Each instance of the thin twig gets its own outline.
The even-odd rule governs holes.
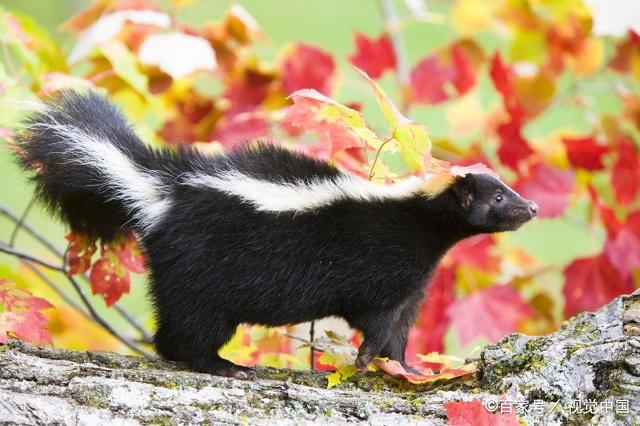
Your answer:
[[[20,218],[18,222],[15,226],[10,237],[8,245],[13,248],[14,246],[17,235],[19,231],[23,226],[26,218],[34,204],[37,198],[33,197],[28,204]]]
[[[283,333],[282,335],[291,339],[296,340],[302,342],[306,344],[312,344],[312,342],[308,340],[288,333]]]
[[[95,321],[113,336],[115,337],[132,350],[150,359],[154,359],[154,355],[141,348],[130,339],[118,332],[112,327],[99,315],[82,290],[80,286],[74,278],[67,275],[67,278],[72,285],[93,319]],[[55,271],[62,273],[66,275],[66,271],[60,266],[54,265],[50,263],[18,251],[10,247],[3,243],[0,243],[0,251],[19,258],[28,262],[34,263]]]
[[[58,255],[56,256],[62,257],[63,253],[60,251],[51,243],[43,237],[26,223],[23,223],[21,227],[24,230],[52,253]],[[15,223],[19,223],[20,218],[4,206],[0,205],[0,215],[1,215],[9,219]]]
[[[313,371],[315,370],[315,356],[314,349],[312,345],[315,339],[315,321],[311,321],[310,326],[310,343],[311,341],[310,350],[310,370]]]
[[[407,88],[409,85],[409,73],[408,56],[402,35],[399,30],[394,28],[394,24],[398,21],[398,16],[394,6],[392,0],[379,0],[379,3],[383,17],[386,30],[389,34],[396,59],[396,74],[401,89],[403,101],[401,107],[403,114],[408,108]]]
[[[0,251],[19,258],[23,260],[37,264],[47,268],[64,274],[71,284],[78,295],[94,321],[132,350],[143,355],[149,359],[153,359],[154,355],[135,344],[133,340],[119,333],[112,327],[100,316],[84,293],[81,287],[73,277],[69,276],[64,264],[59,266],[34,257],[14,249],[4,243],[0,243]],[[26,231],[44,246],[63,260],[67,257],[59,251],[48,241],[25,223],[20,227]],[[140,331],[144,341],[151,341],[149,333],[138,323],[133,318],[121,305],[117,310],[136,330]],[[8,218],[16,223],[20,222],[20,218],[4,207],[0,206],[0,214]],[[88,279],[84,275],[83,279]]]
[[[63,291],[48,277],[36,266],[32,263],[25,260],[24,264],[34,273],[66,303],[88,320],[92,321],[93,319],[88,312],[79,305],[73,300]]]
[[[368,180],[371,181],[373,177],[374,173],[374,169],[382,150],[385,145],[393,139],[393,137],[389,137],[389,138],[382,142],[382,143],[376,152],[375,156],[370,168],[368,176]]]
[[[155,355],[145,350],[134,343],[134,341],[123,335],[118,332],[99,315],[91,304],[78,283],[72,276],[66,276],[72,285],[93,318],[97,322],[114,337],[115,337],[132,350],[144,356],[149,359],[156,359]]]
[[[134,318],[130,312],[129,312],[123,307],[118,303],[112,305],[118,313],[135,329],[140,333],[141,337],[138,341],[145,343],[152,343],[153,339],[151,335],[147,329]]]
[[[65,273],[64,268],[34,257],[30,255],[20,252],[7,245],[3,243],[0,243],[0,251],[5,253],[19,258],[31,262],[38,264],[52,270],[60,272]]]
[[[50,242],[43,237],[26,223],[23,220],[20,228],[24,230],[52,253],[59,257],[63,260],[62,272],[67,274],[66,267],[66,250],[64,253],[60,251]],[[116,310],[132,327],[140,332],[142,341],[147,342],[151,342],[152,340],[151,335],[125,308],[118,304],[115,305]],[[0,215],[4,216],[15,223],[19,223],[22,219],[8,209],[0,205]],[[87,282],[89,282],[89,278],[85,275],[81,277]]]

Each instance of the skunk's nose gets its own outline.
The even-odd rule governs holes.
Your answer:
[[[538,205],[534,202],[529,202],[529,210],[531,214],[532,217],[536,217],[538,212]]]

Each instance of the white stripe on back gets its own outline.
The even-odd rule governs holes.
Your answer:
[[[333,179],[320,179],[308,181],[300,180],[295,183],[267,181],[248,176],[238,171],[229,171],[216,176],[201,173],[193,174],[187,174],[183,182],[190,186],[212,188],[232,196],[238,197],[254,206],[256,210],[270,212],[302,212],[309,211],[330,205],[341,200],[371,201],[389,199],[402,199],[410,197],[420,191],[424,184],[423,180],[414,176],[392,185],[378,185],[355,176],[345,175]]]

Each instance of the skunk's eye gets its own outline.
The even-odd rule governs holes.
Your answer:
[[[497,203],[501,203],[503,200],[503,196],[499,194],[497,196],[496,194],[495,200]]]

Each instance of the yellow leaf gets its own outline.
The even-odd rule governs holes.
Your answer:
[[[373,80],[363,71],[355,67],[355,68],[369,83],[373,87],[379,107],[380,107],[392,131],[392,136],[397,145],[401,155],[411,172],[424,171],[424,166],[423,157],[430,158],[431,148],[431,142],[426,128],[420,124],[405,117],[377,83]]]
[[[471,91],[446,110],[446,117],[453,135],[458,136],[466,136],[471,135],[482,129],[486,120],[486,114],[476,93]]]
[[[604,61],[604,46],[601,39],[589,38],[583,43],[572,61],[573,70],[580,75],[584,75],[591,74],[598,70]]]
[[[150,96],[148,90],[148,79],[146,75],[142,73],[138,65],[136,57],[128,49],[122,41],[116,40],[112,40],[101,45],[100,50],[111,64],[116,75],[126,82],[137,91],[144,96]]]
[[[431,352],[425,355],[421,354],[417,354],[418,358],[423,362],[441,364],[445,367],[449,367],[455,363],[464,363],[464,359],[453,355],[449,355],[441,354],[437,352]]]
[[[458,0],[452,10],[452,21],[455,28],[461,35],[466,36],[472,35],[476,32],[490,28],[493,22],[494,2],[485,0]]]
[[[328,383],[327,387],[331,388],[345,381],[356,373],[357,369],[352,359],[345,363],[346,359],[341,355],[343,354],[338,355],[335,353],[326,351],[320,356],[319,361],[324,364],[333,366],[337,368],[337,370],[327,376]]]
[[[539,64],[547,59],[547,44],[544,33],[538,31],[517,31],[510,47],[509,54],[509,59],[514,62],[530,62]]]

